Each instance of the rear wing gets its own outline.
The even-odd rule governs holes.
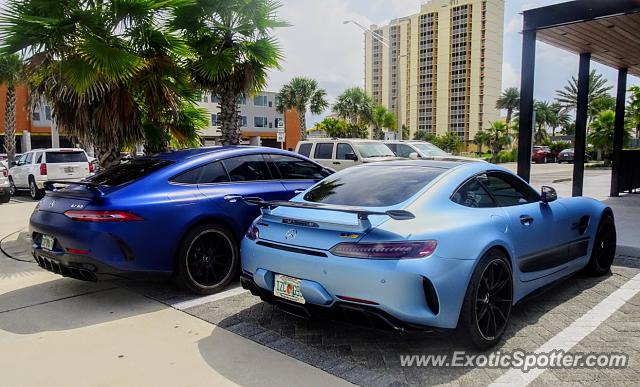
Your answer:
[[[104,193],[99,189],[100,185],[95,183],[89,182],[78,181],[78,182],[59,180],[49,180],[44,183],[44,187],[47,192],[56,192],[55,184],[63,185],[67,186],[71,185],[84,186],[102,195]],[[83,196],[82,194],[77,196]]]
[[[410,211],[402,210],[374,211],[358,207],[339,205],[333,205],[318,203],[302,202],[280,201],[265,201],[260,198],[254,197],[247,197],[243,199],[247,204],[259,206],[263,211],[265,213],[269,214],[271,209],[275,207],[284,207],[310,209],[349,213],[356,214],[360,222],[368,222],[368,217],[372,215],[379,215],[388,216],[395,220],[410,220],[416,218]]]

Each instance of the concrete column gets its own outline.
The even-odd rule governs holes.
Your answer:
[[[617,94],[616,101],[616,111],[614,135],[612,163],[612,175],[610,191],[610,196],[615,197],[619,196],[619,178],[621,158],[624,136],[624,124],[626,101],[627,82],[628,68],[621,68],[618,72]]]
[[[52,148],[59,148],[60,146],[60,141],[59,130],[57,125],[55,121],[51,121],[51,136]]]
[[[261,146],[261,140],[260,136],[250,137],[250,146]]]
[[[589,78],[591,53],[582,53],[580,57],[578,80],[578,92],[577,99],[576,122],[574,152],[573,187],[572,194],[574,197],[583,195],[584,167],[585,162],[586,140],[588,113],[588,92],[589,86],[588,82]]]
[[[533,116],[535,65],[536,49],[536,31],[523,31],[522,69],[521,84],[519,135],[518,140],[518,175],[527,182],[530,182],[531,156],[533,129]]]
[[[31,135],[29,131],[25,130],[23,130],[21,138],[22,154],[31,150]]]

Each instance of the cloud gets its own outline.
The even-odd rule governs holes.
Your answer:
[[[519,72],[516,71],[513,65],[509,61],[504,61],[502,68],[502,88],[503,90],[510,87],[515,87],[520,88],[520,77]]]
[[[522,16],[518,15],[514,16],[509,21],[505,27],[505,33],[511,34],[515,33],[519,33],[522,31],[523,27],[523,23]]]

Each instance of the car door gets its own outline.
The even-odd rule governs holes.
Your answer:
[[[343,169],[340,162],[334,159],[334,143],[330,142],[317,142],[314,147],[312,159],[322,165],[337,170]]]
[[[28,188],[28,178],[30,171],[33,158],[33,152],[26,152],[20,159],[20,163],[17,169],[16,173],[17,177],[14,177],[14,182],[17,187],[22,188]]]
[[[270,166],[275,175],[279,177],[281,182],[285,188],[288,197],[283,198],[287,200],[301,193],[311,186],[325,177],[331,174],[322,166],[301,158],[278,154],[271,154],[266,156]]]
[[[566,246],[562,246],[561,229],[564,225],[565,211],[559,203],[541,203],[540,195],[527,184],[513,175],[503,172],[489,172],[479,179],[491,194],[500,207],[506,211],[510,224],[508,231],[516,257],[516,261],[521,281],[531,281],[561,270],[566,266],[568,254]]]
[[[345,169],[360,163],[359,158],[351,145],[347,143],[336,143],[336,156],[333,165],[340,167],[335,169]]]
[[[214,201],[215,205],[233,222],[238,234],[242,235],[251,223],[260,213],[259,207],[245,204],[242,197],[259,197],[265,200],[286,200],[289,195],[279,179],[274,179],[262,154],[251,154],[223,159],[217,164],[213,164],[200,179],[198,189],[207,198]]]

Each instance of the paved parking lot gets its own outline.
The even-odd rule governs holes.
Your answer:
[[[81,374],[91,378],[91,371],[102,370],[103,374],[80,385],[150,383],[143,376],[153,375],[157,385],[217,385],[231,383],[246,385],[304,384],[325,385],[349,382],[360,385],[451,385],[478,386],[499,383],[509,385],[531,381],[531,385],[637,385],[640,378],[640,259],[621,255],[616,258],[611,274],[598,279],[576,275],[538,297],[516,306],[505,339],[492,353],[509,353],[514,350],[535,351],[548,346],[573,352],[620,352],[629,355],[629,366],[623,369],[548,369],[538,373],[483,367],[402,367],[401,355],[450,354],[464,349],[451,334],[399,334],[370,330],[327,321],[304,320],[288,315],[250,295],[236,284],[226,292],[206,297],[194,297],[163,283],[150,284],[125,281],[113,281],[94,284],[59,278],[43,271],[32,263],[0,258],[0,361],[13,378],[20,378],[20,372],[26,373],[20,384],[70,384],[58,379],[64,372],[53,368],[46,378],[30,372],[33,358],[49,358],[49,366],[69,364],[71,358],[86,367]],[[0,208],[0,236],[5,236],[25,224],[34,203],[13,203]],[[545,173],[534,172],[533,180],[543,184],[565,178],[570,168],[551,165]],[[20,255],[21,243],[17,233],[3,242],[17,258],[29,261],[28,254]],[[589,177],[598,180],[601,188],[608,184],[607,171],[589,171]],[[55,354],[66,354],[70,359],[57,360]],[[138,375],[128,381],[123,377],[129,373]],[[95,361],[87,362],[86,350]]]

